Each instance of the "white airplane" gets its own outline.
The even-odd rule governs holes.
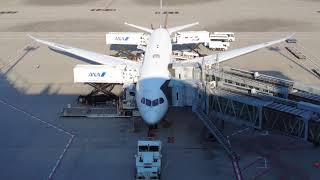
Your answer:
[[[101,64],[115,67],[124,65],[129,68],[138,69],[140,73],[138,81],[136,83],[136,93],[135,97],[139,112],[145,122],[149,125],[155,125],[164,117],[169,107],[168,100],[161,88],[171,77],[168,68],[169,64],[176,63],[171,59],[172,51],[171,35],[176,32],[193,26],[199,23],[195,23],[169,28],[160,27],[155,30],[126,23],[125,24],[143,31],[150,33],[150,38],[145,51],[145,55],[142,63],[97,53],[56,43],[38,39],[31,36],[30,37],[36,41],[44,44],[56,50],[83,58]],[[204,57],[199,57],[186,62],[185,66],[195,63],[199,65],[212,64],[224,61],[252,52],[256,50],[282,42],[291,37],[292,36],[281,39],[272,41],[246,47],[218,53],[218,54],[209,55]]]

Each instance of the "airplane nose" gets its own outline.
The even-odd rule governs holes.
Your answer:
[[[151,125],[153,125],[159,122],[161,118],[157,112],[151,111],[147,111],[149,112],[146,112],[143,114],[143,118],[146,122],[147,123]]]

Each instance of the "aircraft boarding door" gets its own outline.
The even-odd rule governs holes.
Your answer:
[[[185,102],[184,101],[185,99],[184,86],[175,86],[173,87],[172,88],[172,106],[179,107],[184,107]]]

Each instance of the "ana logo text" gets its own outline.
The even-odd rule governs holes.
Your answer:
[[[128,37],[115,37],[115,40],[120,41],[126,41],[130,38]]]
[[[91,77],[104,77],[106,74],[106,72],[98,73],[100,72],[90,72],[88,76]]]

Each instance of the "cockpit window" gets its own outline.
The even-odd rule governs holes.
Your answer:
[[[160,104],[164,103],[164,99],[163,98],[159,98],[159,104]]]
[[[160,55],[159,54],[155,54],[154,53],[153,58],[158,58],[156,59],[160,58]]]
[[[147,106],[151,106],[151,100],[147,99],[146,100],[146,104]]]
[[[160,104],[163,104],[164,103],[164,99],[162,98],[157,99],[153,100],[145,99],[147,98],[142,98],[141,101],[141,103],[146,105],[149,106],[156,106]]]
[[[156,106],[160,103],[158,103],[158,99],[152,101],[152,106]]]
[[[142,98],[141,101],[142,104],[145,104],[145,98]]]

